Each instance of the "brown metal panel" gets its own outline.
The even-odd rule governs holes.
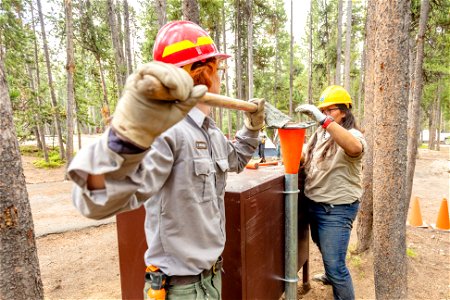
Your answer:
[[[284,290],[284,282],[280,280],[284,275],[284,195],[280,192],[284,187],[284,176],[265,183],[260,186],[260,192],[245,200],[244,204],[245,210],[244,216],[246,220],[245,225],[245,250],[247,258],[245,264],[247,272],[243,282],[247,287],[246,294],[242,299],[279,299]]]
[[[144,230],[145,210],[143,206],[138,209],[116,215],[117,225],[119,260],[121,285],[122,299],[143,299],[143,294],[145,270],[144,254],[147,248]]]
[[[224,259],[224,263],[223,267],[224,271],[222,275],[222,295],[223,299],[241,299],[241,296],[245,287],[242,283],[242,274],[243,270],[242,266],[244,261],[242,248],[241,212],[240,214],[241,204],[241,194],[237,193],[227,192],[225,197],[226,201],[226,244],[223,255]]]

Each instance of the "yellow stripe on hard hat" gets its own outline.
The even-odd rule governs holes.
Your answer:
[[[197,43],[194,44],[193,42],[189,40],[185,40],[166,46],[163,53],[162,57],[165,57],[174,53],[176,53],[180,51],[204,45],[209,45],[214,43],[210,36],[202,36],[197,38]]]

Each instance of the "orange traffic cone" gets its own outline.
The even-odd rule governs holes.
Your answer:
[[[416,227],[427,227],[423,222],[421,214],[420,206],[419,201],[419,197],[415,197],[412,205],[409,220],[409,225]]]
[[[449,212],[448,207],[447,199],[445,198],[443,198],[439,211],[438,216],[436,223],[436,228],[442,230],[450,230]]]

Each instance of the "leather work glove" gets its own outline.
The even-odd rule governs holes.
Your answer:
[[[325,119],[326,119],[326,115],[321,112],[316,106],[309,104],[304,104],[299,106],[294,110],[297,112],[299,112],[307,115],[311,118],[315,120],[319,123],[322,124]]]
[[[256,104],[258,107],[256,112],[245,112],[244,115],[245,115],[244,122],[245,126],[250,130],[257,131],[261,129],[264,125],[265,115],[264,110],[265,104],[265,100],[260,98],[254,98],[247,101]]]
[[[154,61],[141,66],[132,74],[128,77],[125,85],[123,94],[118,103],[112,121],[112,127],[119,137],[128,141],[144,149],[148,149],[156,137],[169,128],[184,118],[191,108],[196,105],[198,98],[202,97],[207,91],[207,87],[203,85],[193,86],[193,80],[189,74],[183,69],[170,64]],[[177,101],[169,101],[152,99],[151,92],[155,83],[154,78],[160,81]]]

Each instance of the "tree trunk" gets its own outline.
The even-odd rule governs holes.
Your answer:
[[[436,113],[436,117],[437,123],[436,121],[437,137],[437,142],[435,150],[438,151],[440,151],[440,141],[441,123],[442,119],[441,104],[441,82],[439,77],[438,81],[437,92],[437,102]]]
[[[225,2],[223,2],[222,5],[222,15],[223,41],[223,45],[224,53],[226,53],[227,49],[227,44],[226,39],[227,41],[226,30],[225,9]],[[229,85],[228,63],[229,62],[226,58],[223,63],[224,63],[224,68],[225,86],[225,92],[227,96],[230,96]],[[228,135],[229,139],[231,139],[232,131],[231,112],[228,108],[227,113],[227,121]]]
[[[103,103],[101,111],[102,113],[103,123],[105,126],[109,125],[110,111],[108,98],[106,82],[104,74],[103,66],[101,60],[100,56],[96,57],[98,64],[101,83],[103,95]]]
[[[73,114],[74,108],[74,73],[75,65],[74,54],[73,31],[72,1],[73,0],[64,0],[65,7],[66,19],[67,51],[67,63],[66,67],[67,73],[67,115],[66,119],[67,121],[67,125],[66,158],[67,158],[66,167],[68,167],[72,159],[73,153],[74,118]],[[68,180],[67,173],[66,175],[66,176]]]
[[[440,137],[440,114],[441,116],[440,109],[440,102],[441,92],[440,81],[438,81],[436,95],[433,100],[430,104],[429,109],[429,134],[428,149],[432,150],[439,151]]]
[[[290,3],[291,12],[290,21],[290,62],[289,91],[289,116],[292,116],[293,110],[293,54],[293,46],[294,42],[293,29],[293,0],[291,0]]]
[[[35,120],[36,124],[35,131],[36,140],[38,149],[43,152],[44,158],[47,163],[49,162],[48,151],[46,146],[45,135],[41,113],[41,104],[39,92],[40,82],[40,78],[38,72],[39,68],[38,63],[37,45],[36,38],[35,25],[34,27],[35,21],[34,17],[33,6],[30,1],[30,7],[32,19],[32,23],[34,42],[34,59],[35,57],[34,65],[31,63],[32,59],[29,54],[24,54],[27,56],[27,60],[26,67],[29,78],[30,87],[33,92],[33,98],[35,97],[36,102],[35,115]],[[33,72],[33,68],[36,68],[37,72],[37,79],[38,83],[36,88],[35,80]]]
[[[34,128],[33,126],[33,131],[35,135],[36,139],[37,147],[41,152],[43,149],[43,148],[40,136],[41,136],[41,135],[37,126],[35,126]]]
[[[75,101],[75,113],[77,128],[78,146],[78,150],[81,149],[82,145],[81,134],[81,128],[82,128],[79,117],[78,118],[79,112],[79,110],[77,101]]]
[[[42,120],[40,112],[40,102],[39,98],[38,91],[36,88],[34,80],[33,73],[31,69],[32,68],[31,66],[27,64],[27,70],[30,81],[31,90],[32,90],[34,95],[36,95],[36,110],[35,114],[36,122],[35,133],[38,150],[39,148],[44,154],[44,158],[46,162],[49,162],[48,152],[46,148],[45,139],[45,135],[43,131]]]
[[[127,75],[131,74],[133,70],[132,60],[132,56],[130,38],[130,28],[128,0],[124,0],[123,4],[124,12],[124,26],[125,34],[124,38],[125,42],[125,53],[127,69]]]
[[[182,5],[183,19],[189,21],[199,24],[200,22],[199,5],[197,0],[182,0]]]
[[[253,12],[252,8],[253,2],[252,0],[248,0],[246,1],[247,7],[247,26],[248,30],[247,34],[248,44],[247,50],[248,48],[248,98],[251,99],[253,98]]]
[[[364,73],[364,132],[367,145],[364,156],[363,161],[364,166],[363,171],[363,195],[361,201],[360,209],[358,214],[357,231],[357,238],[356,253],[361,253],[369,249],[372,245],[373,233],[373,163],[374,131],[375,129],[374,118],[374,110],[375,76],[374,69],[376,26],[375,22],[376,2],[373,1],[368,4],[365,28],[365,48]]]
[[[155,2],[156,10],[158,18],[158,24],[160,29],[164,24],[166,24],[167,20],[166,5],[167,7],[166,0],[156,0]]]
[[[418,143],[420,123],[420,105],[422,96],[423,80],[423,73],[424,41],[429,12],[429,0],[422,0],[421,6],[419,26],[419,30],[417,38],[416,54],[414,75],[415,83],[413,95],[413,101],[411,106],[412,110],[408,113],[410,121],[408,125],[408,135],[407,158],[408,162],[407,167],[407,175],[406,173],[407,182],[406,195],[408,204],[411,197],[412,188],[414,173],[416,162],[416,155],[418,147]]]
[[[405,178],[406,170],[407,125],[408,89],[408,43],[410,24],[409,20],[410,6],[409,0],[404,0],[395,2],[378,1],[376,11],[371,12],[377,25],[377,31],[373,69],[375,73],[374,92],[374,126],[373,173],[374,224],[373,229],[374,261],[375,292],[377,299],[407,299],[407,268],[406,245],[406,218],[409,202],[406,198],[406,182]]]
[[[276,41],[275,52],[274,71],[274,89],[273,93],[274,95],[272,104],[276,107],[277,105],[277,103],[279,83],[278,76],[279,78],[279,68],[280,70],[279,63],[280,58],[278,46],[279,44],[279,38],[278,31],[276,28],[276,35],[275,37]]]
[[[34,227],[26,186],[19,149],[13,122],[12,111],[5,71],[3,63],[3,56],[0,52],[0,153],[0,274],[0,299],[7,299],[23,300],[32,299],[43,299],[44,295],[35,240]]]
[[[343,0],[338,0],[338,26],[336,50],[337,59],[336,60],[335,83],[337,85],[341,85],[341,55],[342,35],[342,25],[343,5]]]
[[[122,90],[124,86],[126,78],[125,73],[126,75],[126,66],[124,62],[123,51],[121,51],[120,42],[120,28],[118,28],[117,23],[115,6],[113,2],[115,0],[107,0],[108,10],[108,20],[111,32],[112,41],[114,50],[115,60],[116,73],[116,77],[118,88],[117,87],[118,98],[120,98]]]
[[[49,161],[48,150],[46,145],[45,136],[45,130],[44,128],[40,110],[41,106],[41,101],[39,92],[40,88],[40,79],[38,63],[37,56],[38,58],[37,51],[37,43],[35,38],[34,40],[34,53],[36,70],[37,86],[36,87],[32,70],[32,66],[28,66],[28,70],[30,79],[31,88],[36,96],[36,103],[37,107],[35,115],[37,124],[36,129],[37,133],[36,137],[38,148],[42,150],[44,156],[44,160],[48,163]],[[32,15],[33,25],[34,23],[34,18]],[[35,31],[33,36],[36,36]],[[32,29],[34,30],[34,24]]]
[[[86,9],[82,12],[85,14],[87,21],[86,20],[87,26],[85,29],[91,31],[90,34],[92,46],[88,50],[92,52],[95,58],[98,65],[98,68],[103,96],[103,102],[101,110],[101,114],[103,119],[103,125],[109,125],[110,114],[110,110],[106,82],[104,74],[104,71],[102,63],[101,52],[97,47],[96,33],[94,31],[94,26],[91,13],[92,13],[90,0],[85,1]]]
[[[414,77],[415,55],[415,42],[413,37],[410,37],[410,42],[409,40],[410,45],[409,56],[409,80],[410,84],[409,97],[409,101],[408,112],[412,111],[413,95],[414,88],[415,84]],[[410,126],[410,124],[411,120],[408,120],[408,126]]]
[[[236,6],[236,20],[235,45],[237,45],[235,55],[236,58],[235,61],[236,78],[237,96],[238,99],[244,99],[243,87],[242,80],[242,68],[243,64],[242,53],[242,43],[241,38],[242,28],[241,7],[240,0],[235,0]],[[239,111],[236,111],[236,130],[240,128],[241,120],[241,115]]]
[[[366,55],[366,48],[367,48],[366,44],[366,40],[364,40],[362,56],[361,57],[360,81],[359,86],[358,92],[357,111],[357,117],[361,124],[363,124],[366,122],[361,117],[365,109],[363,109],[365,101],[363,103],[363,99],[365,96],[365,94],[363,98],[363,88],[365,84],[365,75],[364,77],[366,66],[365,67]]]
[[[309,49],[308,70],[308,103],[311,104],[315,101],[313,101],[312,89],[313,81],[312,83],[313,75],[313,1],[310,1],[309,23]]]
[[[330,27],[329,29],[328,17],[327,0],[324,1],[325,3],[324,21],[325,33],[324,41],[327,45],[328,44],[330,39],[329,35]],[[325,53],[324,57],[326,65],[326,69],[327,85],[331,85],[331,68],[328,53],[328,51],[325,51]]]
[[[350,87],[350,82],[351,60],[351,44],[352,22],[352,0],[347,0],[347,11],[346,32],[346,43],[345,54],[344,75],[344,87],[349,93],[351,92]]]
[[[65,157],[64,143],[63,142],[61,124],[59,110],[53,85],[53,81],[50,60],[48,46],[47,42],[44,22],[41,4],[41,0],[37,0],[38,10],[41,28],[43,45],[46,63],[48,77],[48,81],[51,97],[51,101],[53,109],[53,115],[55,126],[56,133],[58,138],[59,148],[59,154],[61,159],[64,159]]]

